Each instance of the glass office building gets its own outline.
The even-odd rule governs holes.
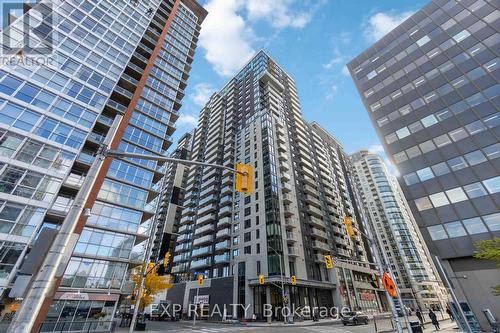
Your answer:
[[[47,15],[37,31],[43,45],[51,43],[52,52],[46,56],[47,61],[39,64],[28,63],[32,50],[21,45],[23,21],[30,15],[30,11],[12,21],[2,32],[13,40],[3,39],[3,56],[12,58],[0,66],[0,251],[0,285],[2,289],[3,317],[7,318],[9,307],[19,295],[18,282],[29,280],[41,263],[40,255],[53,238],[54,232],[62,222],[79,190],[94,159],[117,115],[124,115],[113,140],[122,151],[163,155],[171,144],[171,139],[193,58],[201,23],[207,12],[192,0],[102,1],[69,1],[37,2],[37,8]],[[114,159],[91,191],[97,196],[84,228],[76,231],[80,236],[41,331],[87,330],[91,321],[99,321],[98,329],[108,329],[120,297],[130,295],[129,270],[144,261],[144,245],[148,241],[165,168],[153,161]]]
[[[490,328],[482,310],[489,309],[494,313],[500,313],[498,298],[493,295],[490,287],[498,283],[499,272],[494,262],[474,260],[475,242],[500,236],[500,142],[500,122],[499,11],[498,2],[481,0],[456,1],[435,0],[420,10],[348,64],[350,72],[387,153],[400,172],[399,181],[430,251],[440,257],[473,327],[486,329]]]

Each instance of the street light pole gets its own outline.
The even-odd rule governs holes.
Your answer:
[[[268,249],[269,248],[277,255],[279,259],[279,263],[281,280],[282,299],[284,305],[285,295],[284,282],[284,278],[282,268],[282,255],[277,252],[272,246],[268,245]],[[284,314],[284,324],[288,323],[287,322],[287,319]]]
[[[377,262],[378,269],[380,277],[382,277],[384,273],[382,263],[383,263],[380,259],[378,249],[376,245],[377,243],[380,247],[380,242],[379,237],[373,238],[370,227],[365,224],[366,234],[358,230],[359,233],[367,239],[374,257],[375,262]],[[392,296],[386,291],[387,298],[389,302],[398,333],[403,333],[403,330]],[[387,269],[391,279],[394,279],[394,276],[388,260],[387,254],[381,249],[382,256],[384,261],[387,265]],[[412,332],[410,323],[406,313],[402,307],[402,310],[407,324],[408,332]],[[395,284],[397,292],[399,302],[403,308],[403,306],[400,293],[397,287],[397,284]]]

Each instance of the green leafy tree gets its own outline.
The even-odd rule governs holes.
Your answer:
[[[487,260],[491,260],[496,262],[498,267],[500,268],[500,238],[496,237],[491,240],[486,240],[478,242],[475,245],[478,250],[473,257],[480,259]],[[500,297],[500,285],[498,285],[493,287],[493,294]]]

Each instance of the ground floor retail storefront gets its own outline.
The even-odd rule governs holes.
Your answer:
[[[79,292],[57,292],[55,301],[50,307],[49,312],[41,328],[40,332],[85,331],[83,332],[94,331],[111,331],[112,325],[119,297],[119,294],[99,294]]]

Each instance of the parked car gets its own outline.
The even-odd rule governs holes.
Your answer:
[[[358,311],[354,312],[348,312],[343,315],[341,320],[342,320],[343,325],[345,326],[349,324],[353,325],[364,324],[368,324],[369,322],[368,316],[365,313]]]

